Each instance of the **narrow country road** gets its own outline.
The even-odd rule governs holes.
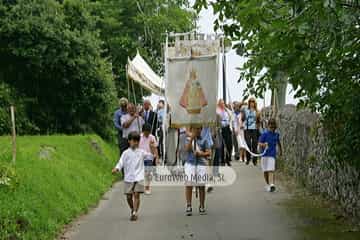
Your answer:
[[[269,193],[264,191],[264,185],[260,168],[252,166],[246,166],[242,163],[235,162],[234,167],[238,175],[237,180],[232,186],[216,188],[213,193],[207,195],[207,204],[208,214],[204,216],[198,216],[198,198],[193,201],[194,216],[189,217],[184,214],[185,207],[184,192],[183,187],[158,187],[153,189],[153,194],[149,196],[143,196],[139,220],[135,222],[129,222],[129,216],[130,212],[126,203],[123,193],[122,183],[116,184],[113,189],[106,194],[98,207],[75,223],[73,228],[66,233],[63,238],[73,240],[134,240],[145,239],[168,240],[176,239],[207,240],[218,239],[233,240],[289,240],[296,239],[296,235],[294,223],[287,215],[280,203],[289,196],[281,186],[276,193]]]

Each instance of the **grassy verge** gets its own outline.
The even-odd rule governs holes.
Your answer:
[[[11,139],[7,137],[0,137],[0,175],[8,174],[7,183],[0,184],[0,239],[12,240],[19,239],[54,239],[62,228],[78,215],[85,212],[99,201],[102,195],[111,185],[115,178],[111,174],[111,169],[118,158],[117,148],[105,143],[102,139],[95,135],[87,135],[83,136],[27,136],[18,138],[18,153],[15,170],[9,166],[11,159]]]
[[[311,192],[295,182],[291,179],[283,174],[280,174],[280,178],[289,192],[291,193],[291,197],[280,204],[286,208],[288,212],[296,221],[296,228],[298,232],[298,239],[305,240],[339,240],[337,239],[346,240],[356,240],[360,239],[360,223],[356,220],[347,218],[342,212],[336,202],[327,199],[317,194]]]

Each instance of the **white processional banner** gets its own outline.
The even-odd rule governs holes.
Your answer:
[[[179,127],[193,125],[212,125],[216,123],[216,108],[218,85],[218,59],[216,54],[211,56],[207,56],[187,58],[172,58],[168,59],[168,79],[166,89],[166,93],[171,115],[171,127]]]

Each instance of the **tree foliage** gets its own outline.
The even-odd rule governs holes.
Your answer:
[[[16,116],[15,120],[18,132],[18,134],[36,134],[40,131],[36,126],[32,124],[25,112],[26,105],[24,102],[23,97],[8,85],[4,83],[0,82],[0,133],[4,133],[11,134],[11,124],[10,107],[11,105],[16,106]]]
[[[40,133],[51,133],[55,132],[74,133],[92,129],[105,137],[108,133],[106,128],[100,128],[98,122],[109,121],[115,95],[110,63],[101,57],[101,41],[95,28],[95,23],[88,13],[85,8],[75,2],[67,1],[62,4],[52,1],[42,1],[38,0],[26,1],[20,0],[12,4],[7,4],[3,1],[0,12],[1,58],[1,64],[2,80],[17,90],[20,94],[25,96],[27,103],[26,111],[30,121],[39,126]]]
[[[118,95],[127,95],[127,85],[125,73],[125,67],[128,57],[133,57],[138,50],[141,54],[160,75],[163,71],[163,45],[165,41],[165,35],[166,31],[183,32],[189,31],[194,27],[195,13],[184,8],[188,5],[188,0],[102,0],[100,1],[93,1],[92,9],[92,13],[98,17],[97,25],[106,50],[103,55],[108,57],[112,60],[113,71],[116,77],[115,79],[118,92]],[[138,86],[136,90],[138,98],[141,97],[142,90]]]
[[[46,1],[36,0],[0,0],[0,83],[19,98],[18,115],[26,120],[34,131],[40,133],[66,133],[70,134],[94,131],[104,137],[110,137],[113,129],[111,118],[116,106],[116,96],[126,96],[125,64],[128,58],[134,56],[138,49],[156,70],[161,70],[161,45],[165,31],[189,30],[193,27],[194,13],[184,8],[187,1],[144,0],[140,1],[126,0],[50,0]],[[0,134],[8,134],[9,124],[6,110],[0,119]],[[0,102],[1,108],[8,109],[11,98]],[[23,128],[20,133],[34,133]],[[137,89],[139,99],[141,91]]]
[[[194,8],[198,10],[211,4],[218,17],[215,22],[215,28],[222,28],[226,36],[237,42],[236,46],[238,54],[245,57],[247,61],[241,68],[240,80],[247,80],[247,90],[245,95],[251,94],[262,95],[266,88],[275,88],[280,84],[281,76],[287,76],[288,81],[296,91],[296,97],[301,98],[300,106],[307,106],[321,113],[324,121],[331,137],[334,153],[338,157],[340,162],[351,162],[360,167],[359,155],[360,143],[359,119],[360,113],[359,105],[360,101],[360,6],[345,1],[327,0],[318,1],[304,0],[282,0],[278,1],[266,0],[255,0],[249,1],[243,0],[229,1],[219,0],[215,1],[197,0]]]

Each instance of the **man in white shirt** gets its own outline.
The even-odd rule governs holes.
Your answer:
[[[121,117],[121,123],[123,130],[123,138],[128,138],[129,133],[132,132],[137,132],[139,135],[141,132],[143,124],[144,126],[144,121],[142,117],[136,112],[136,108],[134,104],[130,103],[128,105],[128,113],[125,115]]]
[[[130,147],[124,152],[122,154],[119,161],[115,167],[112,171],[112,173],[116,173],[120,171],[120,169],[124,168],[124,192],[126,195],[128,204],[131,210],[131,221],[136,221],[138,217],[138,212],[140,204],[140,194],[144,192],[144,160],[146,156],[146,152],[139,148],[140,136],[137,132],[132,132],[128,134],[128,139]]]

